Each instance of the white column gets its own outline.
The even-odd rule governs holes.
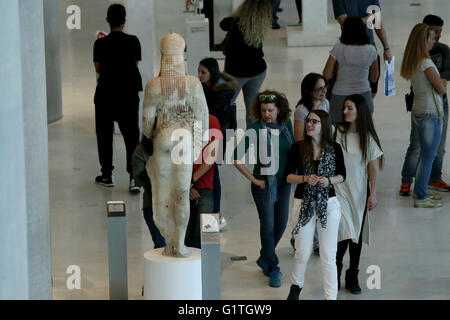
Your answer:
[[[302,0],[302,13],[303,31],[315,31],[326,30],[328,25],[327,18],[327,0]]]
[[[0,11],[4,15],[0,22],[0,60],[0,97],[0,140],[2,147],[0,155],[0,196],[0,299],[51,299],[51,255],[49,209],[47,120],[43,4],[43,0],[23,0],[19,1],[0,1]]]
[[[154,46],[155,40],[154,4],[154,0],[126,0],[127,20],[126,27],[127,25],[127,33],[137,36],[140,42],[142,51],[142,60],[139,65],[144,87],[148,81],[154,77],[154,58],[155,50]]]
[[[59,0],[44,0],[44,19],[45,41],[46,82],[47,86],[47,118],[49,123],[56,121],[62,118],[62,100],[61,77],[61,65],[60,42],[60,29],[58,4]]]
[[[126,33],[137,36],[141,44],[142,56],[142,60],[139,64],[139,68],[143,83],[144,90],[147,82],[154,77],[155,37],[154,1],[155,0],[126,0],[125,2],[127,13]],[[139,122],[141,127],[143,96],[144,98],[143,91],[140,95]]]

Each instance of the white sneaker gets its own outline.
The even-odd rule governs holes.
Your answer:
[[[135,194],[136,194],[140,192],[140,188],[138,186],[137,187],[133,178],[131,178],[130,181],[129,188],[129,192]]]
[[[220,219],[219,226],[219,230],[221,231],[225,230],[224,229],[227,225],[226,219],[225,219],[223,215]]]
[[[415,199],[414,202],[414,207],[417,208],[439,208],[443,206],[443,204],[442,203],[432,199],[429,197],[422,200],[419,200]]]

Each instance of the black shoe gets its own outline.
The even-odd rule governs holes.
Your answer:
[[[302,288],[301,288],[297,285],[291,285],[289,294],[287,298],[287,300],[299,300],[299,296],[301,292]]]
[[[361,289],[358,282],[358,276],[359,270],[352,270],[348,269],[347,271],[346,269],[345,282],[345,288],[349,290],[352,294],[359,294],[361,293]]]
[[[281,28],[281,27],[277,22],[273,22],[272,25],[272,29],[276,30]]]
[[[277,12],[283,12],[284,11],[283,8],[279,8],[278,7]]]
[[[131,193],[136,194],[140,193],[140,188],[138,186],[137,187],[133,178],[130,178],[129,191]]]
[[[108,176],[100,175],[102,176],[97,176],[95,179],[95,183],[106,187],[113,187],[115,186],[114,181],[112,176]]]

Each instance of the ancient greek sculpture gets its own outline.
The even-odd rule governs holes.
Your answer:
[[[146,168],[152,184],[152,203],[155,223],[166,240],[166,246],[163,251],[164,256],[187,257],[190,252],[184,244],[185,235],[190,213],[189,193],[192,175],[192,162],[199,156],[201,149],[207,142],[203,142],[202,135],[208,128],[208,108],[201,84],[197,77],[186,75],[183,55],[185,46],[184,38],[175,33],[169,33],[164,36],[160,43],[161,57],[161,70],[159,76],[149,81],[146,86],[143,110],[143,132],[146,137],[153,140],[154,152],[147,164]],[[181,162],[172,157],[177,154],[174,150],[182,148],[191,150],[189,160]],[[182,131],[191,133],[179,141],[173,141]]]

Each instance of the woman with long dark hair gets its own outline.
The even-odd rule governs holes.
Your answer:
[[[223,135],[225,138],[227,129],[236,129],[236,106],[231,102],[234,96],[234,93],[239,84],[235,78],[224,72],[220,72],[218,63],[215,58],[206,58],[200,61],[198,68],[198,75],[204,91],[210,115],[214,116],[218,119],[222,129]],[[220,209],[221,191],[221,186],[218,166],[216,162],[214,165],[214,213],[220,213],[220,229],[223,230],[227,224],[226,220]],[[226,146],[226,140],[222,144]]]
[[[225,135],[227,129],[236,129],[236,106],[232,104],[232,102],[235,92],[239,85],[238,81],[232,76],[224,72],[220,72],[219,66],[217,60],[214,58],[206,58],[201,60],[198,67],[198,75],[204,91],[210,114],[215,116],[219,121],[223,132]]]
[[[276,287],[281,287],[281,274],[279,266],[279,260],[276,254],[275,249],[285,230],[289,213],[290,184],[285,181],[285,169],[289,150],[294,140],[292,126],[290,119],[291,111],[285,95],[276,91],[266,90],[257,95],[253,104],[252,111],[253,115],[256,120],[250,127],[241,141],[235,152],[234,159],[242,159],[252,143],[256,152],[257,161],[251,174],[241,161],[234,161],[235,168],[251,182],[251,191],[258,213],[260,221],[260,235],[261,245],[260,256],[257,260],[257,264],[262,270],[265,275],[269,277],[269,286]]]
[[[271,4],[269,0],[245,0],[231,16],[224,19],[220,22],[220,26],[223,30],[228,32],[226,47],[225,71],[230,74],[238,80],[240,86],[236,89],[233,102],[234,103],[241,90],[243,91],[246,113],[246,126],[248,129],[253,122],[251,115],[251,106],[253,101],[265,79],[267,68],[264,58],[263,47],[263,42],[266,34],[271,24]]]
[[[383,166],[383,154],[380,142],[365,98],[361,95],[350,95],[344,102],[343,117],[344,121],[337,126],[336,141],[342,146],[347,170],[346,181],[336,187],[337,196],[341,206],[341,218],[339,230],[339,240],[336,260],[338,275],[338,284],[340,288],[340,277],[343,266],[343,257],[349,247],[350,265],[345,276],[345,287],[352,293],[357,294],[361,292],[358,281],[358,277],[360,257],[363,241],[369,244],[369,218],[366,211],[374,210],[377,204],[376,195],[376,185],[378,172]]]
[[[323,110],[329,113],[330,106],[328,100],[326,99],[327,85],[325,77],[316,73],[308,73],[301,82],[301,98],[296,107],[294,114],[294,133],[296,141],[303,140],[304,134],[305,119],[310,112],[314,110]]]
[[[352,94],[361,94],[366,100],[372,114],[374,110],[372,95],[371,83],[375,83],[378,79],[378,54],[375,47],[370,44],[370,39],[367,33],[366,27],[360,17],[348,17],[344,22],[340,42],[335,45],[331,51],[323,72],[323,74],[327,80],[332,80],[335,68],[337,68],[337,78],[332,90],[330,102],[330,116],[335,123],[342,123],[342,109],[343,103],[346,97]]]
[[[328,113],[322,110],[315,110],[309,113],[305,121],[305,139],[294,143],[288,155],[288,163],[286,168],[287,182],[297,186],[294,197],[302,202],[298,222],[293,231],[296,249],[291,277],[291,285],[288,300],[298,300],[303,287],[306,269],[313,247],[314,230],[317,226],[319,235],[320,253],[325,299],[336,300],[338,291],[336,263],[336,254],[339,223],[341,214],[339,202],[336,197],[335,186],[345,180],[346,174],[342,150],[340,145],[332,141],[331,122]]]

